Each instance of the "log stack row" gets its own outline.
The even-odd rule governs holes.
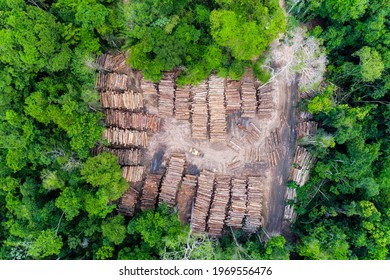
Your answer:
[[[153,95],[157,95],[157,93],[158,93],[156,84],[155,84],[152,82],[144,79],[144,77],[142,77],[141,80],[141,89],[143,94],[145,95],[149,95],[149,94]]]
[[[304,121],[302,122],[298,122],[296,126],[297,135],[297,139],[300,139],[305,137],[308,136],[316,134],[317,128],[317,122],[313,121]]]
[[[247,207],[244,225],[243,229],[248,232],[255,233],[262,224],[262,212],[263,192],[264,184],[263,184],[265,177],[248,177],[247,194]]]
[[[159,116],[162,118],[172,117],[174,113],[174,109],[175,89],[175,82],[174,73],[170,72],[166,72],[163,77],[159,84],[158,89],[158,102]]]
[[[129,129],[133,129],[141,131],[144,130],[149,131],[154,133],[158,131],[159,125],[159,119],[156,115],[144,113],[135,113],[127,111],[109,109],[105,111],[105,124],[108,126],[115,126],[120,128]]]
[[[252,73],[252,71],[248,70],[242,80],[241,89],[242,107],[241,105],[242,115],[243,117],[254,118],[256,114],[257,102],[257,95],[255,85],[254,77]]]
[[[240,81],[231,80],[227,80],[226,85],[225,91],[226,103],[226,109],[228,113],[239,111],[241,108],[241,98],[240,89],[241,85]]]
[[[97,63],[98,63],[100,69],[110,72],[122,72],[126,71],[129,67],[126,63],[126,54],[122,53],[119,53],[115,55],[107,53],[105,53],[98,57]]]
[[[281,157],[280,145],[281,143],[280,137],[280,133],[278,128],[274,129],[276,130],[271,131],[269,136],[267,138],[266,136],[266,141],[265,145],[270,165],[273,167],[277,165]]]
[[[309,174],[310,168],[315,161],[315,160],[311,153],[304,148],[299,146],[297,146],[294,157],[293,164],[293,165],[290,172],[289,179],[294,181],[297,185],[302,186],[306,183],[309,178]]]
[[[203,170],[200,174],[198,178],[198,188],[196,197],[194,207],[192,214],[191,227],[194,232],[205,232],[207,224],[207,217],[208,219],[210,205],[212,198],[214,186],[214,180],[215,174],[207,170]]]
[[[276,106],[273,100],[273,97],[272,92],[270,93],[260,93],[259,96],[259,102],[257,110],[258,112],[258,116],[263,119],[270,119],[272,116],[273,112],[275,112]]]
[[[175,118],[178,120],[189,120],[190,118],[190,96],[191,90],[190,86],[186,86],[178,88],[177,89],[175,95]]]
[[[122,213],[122,214],[131,216],[134,215],[135,210],[139,197],[139,192],[134,188],[130,186],[120,199],[120,202],[118,206],[118,212]]]
[[[163,175],[155,174],[148,174],[146,177],[143,187],[142,191],[141,202],[141,209],[144,210],[148,210],[155,209],[157,201],[157,197],[159,192],[159,188],[162,176]]]
[[[240,178],[232,178],[231,200],[230,207],[226,221],[227,225],[233,228],[237,229],[241,229],[243,225],[243,220],[245,216],[246,212],[247,196],[247,186],[246,179]]]
[[[122,92],[128,89],[129,77],[125,74],[111,73],[107,73],[99,72],[96,84],[96,88],[99,90],[106,90],[117,91]]]
[[[185,165],[185,156],[182,154],[173,154],[170,159],[169,162],[166,173],[162,181],[160,194],[159,197],[159,203],[165,203],[169,206],[174,207],[176,204],[176,198],[178,189],[181,183],[184,169]]]
[[[207,96],[208,86],[207,81],[203,81],[201,84],[192,88],[193,94],[193,100],[191,114],[192,124],[192,138],[204,140],[208,139],[208,117]]]
[[[210,117],[210,142],[226,142],[226,136],[227,138],[226,130],[227,130],[225,102],[224,97],[224,79],[220,78],[215,75],[211,75],[209,79],[208,101],[208,105]]]
[[[144,131],[131,130],[127,129],[122,129],[115,127],[111,127],[104,130],[103,134],[103,138],[107,140],[110,144],[116,147],[121,147],[125,148],[132,147],[141,147],[146,148],[148,141],[147,133]]]
[[[137,165],[133,165],[131,166],[123,166],[122,169],[122,175],[125,179],[127,182],[132,183],[139,182],[143,180],[144,166]]]
[[[183,180],[178,192],[177,200],[178,210],[178,214],[180,221],[184,224],[185,224],[190,220],[191,216],[191,211],[196,191],[197,181],[197,176],[186,174],[183,178]]]
[[[113,91],[101,91],[101,104],[102,108],[119,109],[134,111],[139,111],[143,109],[144,105],[144,101],[142,93],[137,93],[130,91],[125,91],[124,93],[120,93]]]
[[[223,228],[225,224],[225,220],[229,204],[231,184],[230,185],[231,177],[227,175],[217,175],[215,182],[215,189],[212,204],[211,202],[210,214],[208,222],[208,233],[212,236],[221,236],[222,234]]]

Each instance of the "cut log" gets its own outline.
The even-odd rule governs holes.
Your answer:
[[[146,148],[148,140],[146,131],[140,131],[124,129],[113,127],[105,129],[103,135],[103,139],[106,139],[112,146],[117,147],[141,147]]]
[[[112,91],[101,91],[101,102],[102,108],[121,109],[129,110],[134,111],[139,111],[143,109],[144,105],[143,95],[141,93],[137,93],[130,91],[125,91],[124,93],[120,93]]]
[[[193,232],[201,233],[206,231],[207,221],[208,216],[214,187],[214,173],[207,170],[203,170],[200,174],[198,178],[198,188],[195,201],[194,208],[192,212],[191,227]]]
[[[160,194],[159,197],[159,203],[166,203],[168,206],[173,207],[176,205],[176,198],[178,189],[181,183],[182,178],[185,165],[185,156],[182,154],[173,154],[170,159],[169,162],[166,173],[162,181]]]
[[[191,124],[192,132],[192,138],[204,140],[208,139],[208,115],[207,100],[207,96],[208,86],[207,81],[203,81],[201,84],[192,88],[193,100],[191,112],[191,116],[192,126]]]
[[[247,184],[246,179],[240,178],[232,178],[231,201],[230,207],[226,221],[227,225],[235,229],[240,229],[243,225],[243,221],[246,213],[247,191]]]
[[[154,210],[157,202],[157,198],[162,175],[156,174],[148,174],[145,180],[145,182],[142,190],[141,203],[141,209],[144,210]]]
[[[263,196],[265,177],[248,177],[247,194],[247,211],[245,217],[244,225],[243,229],[248,232],[255,233],[262,224],[262,208]]]
[[[211,75],[209,79],[209,86],[207,98],[210,118],[210,142],[217,142],[222,143],[226,142],[227,132],[226,114],[224,94],[224,79],[220,78],[215,75]]]
[[[215,187],[214,198],[211,204],[210,212],[210,216],[208,222],[208,232],[210,236],[217,236],[217,237],[221,236],[227,214],[230,197],[231,183],[230,185],[231,178],[230,176],[222,175],[217,175],[215,181]]]
[[[189,120],[190,118],[190,95],[191,87],[189,86],[183,86],[185,87],[177,88],[175,95],[175,118],[178,120]]]
[[[119,128],[139,130],[145,130],[150,131],[154,133],[158,131],[159,125],[159,118],[155,115],[143,113],[135,113],[126,111],[116,110],[109,109],[105,111],[105,124],[108,126],[115,126]]]

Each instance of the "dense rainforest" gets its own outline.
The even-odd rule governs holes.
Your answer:
[[[156,211],[140,212],[132,219],[116,214],[116,202],[128,187],[122,176],[116,157],[106,152],[94,157],[89,153],[96,143],[102,143],[103,121],[99,106],[99,97],[94,88],[97,55],[110,50],[130,50],[128,63],[153,81],[159,80],[164,70],[181,69],[180,84],[196,83],[214,71],[219,75],[240,78],[247,67],[252,67],[260,80],[265,81],[270,76],[262,68],[268,45],[293,24],[285,25],[285,16],[277,0],[256,1],[252,0],[180,1],[161,0],[131,1],[109,0],[0,0],[0,259],[303,259],[385,259],[389,257],[390,229],[389,88],[389,6],[386,0],[323,1],[288,1],[286,9],[290,12],[289,22],[303,22],[309,29],[310,34],[317,37],[326,49],[328,60],[326,80],[313,99],[300,102],[300,106],[311,112],[321,128],[309,148],[318,159],[312,170],[310,182],[299,189],[295,208],[299,217],[292,227],[292,239],[276,236],[263,243],[261,233],[249,235],[242,232],[230,232],[220,240],[189,233],[189,228],[180,223],[175,212],[163,205]],[[324,139],[331,139],[332,145],[323,145]]]

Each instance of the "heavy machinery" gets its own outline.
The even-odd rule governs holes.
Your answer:
[[[189,150],[189,152],[193,155],[201,157],[205,156],[204,155],[202,152],[197,149],[193,147],[192,146]]]

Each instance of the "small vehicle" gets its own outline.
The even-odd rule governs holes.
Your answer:
[[[193,155],[201,157],[205,156],[204,155],[202,152],[197,149],[193,147],[192,146],[189,150],[189,152]]]

